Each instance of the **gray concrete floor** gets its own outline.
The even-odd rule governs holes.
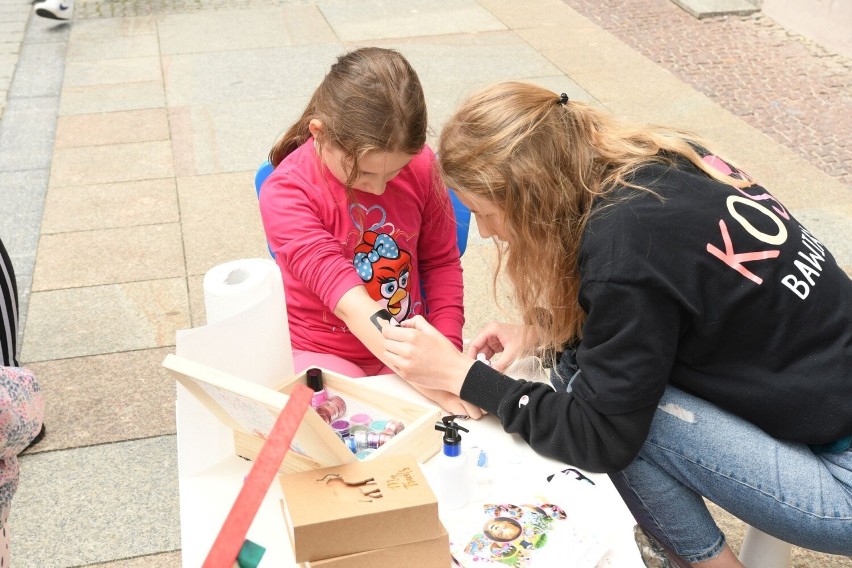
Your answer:
[[[21,458],[21,482],[10,520],[15,567],[171,567],[181,565],[174,427],[174,383],[158,364],[174,348],[175,330],[204,324],[203,273],[222,261],[267,255],[251,179],[277,134],[293,120],[335,56],[355,46],[371,44],[398,48],[408,57],[423,79],[434,133],[466,92],[507,78],[532,81],[636,120],[667,123],[689,128],[717,142],[720,150],[761,180],[830,247],[847,272],[852,273],[852,198],[848,178],[714,95],[643,46],[641,31],[618,20],[618,12],[579,0],[433,0],[429,3],[412,0],[275,0],[77,0],[75,20],[63,24],[30,16],[30,4],[17,0],[0,0],[0,234],[12,254],[23,295],[22,360],[40,376],[47,402],[48,438]],[[491,289],[492,245],[473,236],[464,257],[468,338],[488,319],[505,317],[493,302]],[[642,22],[655,18],[661,35],[680,33],[661,1],[651,2]],[[852,566],[852,560],[796,550],[796,566]],[[849,130],[832,131],[845,117],[839,113],[819,127],[839,148],[850,147]],[[719,510],[718,517],[737,546],[743,526]],[[743,25],[767,26],[773,23],[745,17]],[[848,86],[848,65],[834,75]],[[793,36],[783,36],[780,45],[799,41]]]

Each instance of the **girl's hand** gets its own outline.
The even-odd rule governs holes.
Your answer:
[[[474,405],[463,400],[459,397],[446,391],[431,389],[412,384],[413,387],[422,394],[437,404],[448,414],[467,416],[474,419],[478,419],[487,412]]]
[[[480,353],[490,360],[496,353],[502,353],[496,360],[491,361],[492,367],[496,370],[503,372],[524,352],[525,346],[523,342],[524,326],[519,324],[509,324],[492,321],[488,323],[470,343],[467,352],[469,356],[474,358]]]
[[[454,345],[420,315],[402,322],[399,327],[383,326],[382,333],[384,337],[385,355],[383,359],[395,372],[410,383],[431,389],[442,390],[458,395],[467,373],[474,361],[456,349]]]

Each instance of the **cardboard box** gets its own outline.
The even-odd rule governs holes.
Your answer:
[[[411,456],[401,455],[337,466],[314,471],[285,475],[279,478],[284,497],[283,502],[284,515],[296,562],[324,560],[424,541],[431,541],[444,535],[445,531],[439,520],[437,500],[415,458]],[[449,560],[449,550],[447,546],[445,559]]]
[[[383,567],[406,568],[446,568],[451,565],[448,534],[442,527],[443,533],[432,539],[391,547],[342,556],[328,559],[308,562],[300,565],[301,568],[372,568]]]
[[[234,431],[236,455],[253,460],[258,454],[275,420],[288,399],[287,395],[297,383],[305,383],[305,372],[285,380],[277,389],[269,388],[171,354],[165,358],[163,365],[222,422]],[[394,455],[411,454],[423,463],[438,452],[441,446],[441,436],[434,431],[434,424],[441,418],[441,410],[436,406],[423,404],[392,396],[368,386],[361,381],[351,379],[327,370],[322,370],[325,386],[329,393],[341,396],[348,404],[361,410],[370,409],[373,416],[402,422],[406,427],[362,461],[368,461]],[[311,470],[360,461],[322,418],[312,409],[308,409],[279,471],[283,474]]]

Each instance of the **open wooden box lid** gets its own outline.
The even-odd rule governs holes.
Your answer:
[[[162,363],[185,388],[224,424],[234,431],[236,454],[253,460],[259,452],[278,415],[288,400],[288,394],[297,383],[305,383],[305,374],[301,373],[285,381],[275,390],[197,363],[185,358],[169,354]],[[401,421],[406,426],[403,430],[364,459],[375,459],[385,455],[411,454],[423,463],[437,452],[441,445],[441,435],[434,430],[434,424],[441,419],[441,410],[436,406],[424,404],[393,396],[367,385],[361,380],[355,380],[323,369],[324,382],[329,393],[341,396],[349,405],[360,409],[369,408],[383,418]],[[330,427],[312,408],[305,415],[291,447],[281,466],[282,473],[310,470],[359,461]]]

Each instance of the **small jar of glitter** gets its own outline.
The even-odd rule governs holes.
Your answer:
[[[344,436],[342,439],[344,443],[345,443],[347,447],[353,454],[357,454],[358,450],[357,444],[353,436]]]
[[[389,441],[393,437],[383,432],[369,431],[367,434],[367,447],[371,449],[377,449]]]
[[[405,427],[403,423],[399,421],[395,420],[388,420],[385,425],[383,432],[393,436],[402,431]]]
[[[357,413],[349,417],[351,427],[355,427],[356,425],[361,426],[368,428],[372,421],[372,418],[368,414],[364,413]]]
[[[350,431],[350,421],[343,419],[338,419],[331,422],[331,427],[338,436],[342,438],[349,435]]]
[[[368,427],[362,424],[357,424],[350,421],[350,424],[349,433],[354,436],[356,432],[361,431],[368,431],[369,429]]]
[[[365,429],[361,429],[354,432],[352,436],[355,441],[356,445],[358,451],[365,449],[369,447],[368,440],[369,431]]]
[[[326,401],[315,410],[325,422],[329,424],[343,416],[346,411],[346,403],[340,396],[334,395],[330,395]]]

